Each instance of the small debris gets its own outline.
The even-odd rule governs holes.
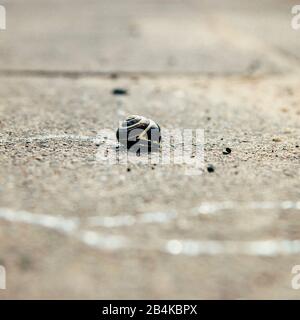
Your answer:
[[[288,108],[284,107],[283,108],[282,106],[281,111],[285,113],[289,111]]]
[[[130,172],[131,170],[132,169],[128,167],[127,170],[127,172]]]
[[[128,93],[129,92],[125,89],[121,88],[116,88],[112,90],[112,94],[115,95],[127,95]]]
[[[276,137],[271,140],[274,142],[281,142],[281,139],[278,137]]]
[[[227,148],[229,147],[225,148],[224,152],[223,150],[223,155],[227,155],[231,153],[232,149],[231,151],[231,148]]]
[[[292,133],[291,129],[286,129],[282,132],[285,134],[289,134]]]
[[[210,173],[214,172],[215,170],[214,166],[211,164],[210,163],[207,167],[207,171]]]
[[[117,73],[111,73],[110,76],[111,79],[117,79],[119,77]]]

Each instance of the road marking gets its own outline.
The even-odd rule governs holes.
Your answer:
[[[23,223],[31,225],[35,225],[49,229],[54,230],[65,235],[72,236],[89,246],[104,250],[114,250],[123,248],[128,243],[127,238],[121,236],[105,235],[97,233],[92,231],[80,229],[80,222],[78,218],[68,218],[43,214],[37,214],[22,210],[23,211],[17,211],[5,208],[0,208],[0,219],[8,221],[14,223]]]
[[[0,143],[6,143],[27,142],[42,141],[55,140],[63,140],[84,141],[88,141],[93,142],[96,140],[96,136],[73,135],[63,134],[50,134],[48,135],[42,135],[29,137],[19,138],[12,138],[2,139],[1,138]]]
[[[87,222],[88,226],[93,227],[101,227],[110,228],[127,226],[131,226],[137,224],[149,224],[153,223],[162,224],[167,223],[177,218],[177,212],[158,212],[148,212],[136,215],[129,215],[129,214],[113,216],[96,216],[87,218]]]
[[[284,255],[292,255],[300,253],[300,240],[290,240],[284,239],[280,240],[272,239],[267,240],[247,241],[225,241],[179,240],[171,240],[167,241],[164,251],[170,254],[175,255],[197,256],[208,255],[212,256],[217,255],[238,255],[261,256],[267,256],[272,257]]]
[[[97,232],[87,230],[79,233],[77,237],[80,240],[85,244],[90,247],[99,248],[97,249],[111,251],[123,249],[130,248],[130,244],[129,240],[125,237],[124,236],[106,235],[100,234]]]
[[[295,255],[300,253],[300,239],[291,240],[287,239],[273,239],[246,241],[242,241],[179,239],[162,240],[155,238],[155,243],[146,245],[142,243],[134,242],[126,236],[118,235],[105,234],[81,228],[81,224],[78,218],[71,217],[69,218],[44,214],[37,214],[22,210],[19,211],[5,208],[0,208],[0,219],[15,223],[23,223],[42,227],[59,232],[68,236],[72,236],[89,247],[107,251],[120,250],[151,250],[173,255],[197,256],[236,255],[261,256],[274,257],[284,255]],[[164,223],[176,218],[176,214],[161,213],[155,218],[156,212],[142,214],[132,223]],[[110,228],[118,226],[133,225],[128,222],[128,215],[122,220],[118,215],[117,220],[105,221],[108,217],[103,217],[100,223],[99,217],[91,217],[92,220],[86,219],[91,225],[99,225]],[[283,206],[281,202],[280,207],[290,208],[285,201]],[[293,204],[298,204],[298,202],[290,202]]]
[[[283,201],[279,202],[273,201],[252,201],[248,202],[236,201],[225,201],[223,202],[203,202],[197,207],[193,209],[193,215],[195,216],[200,215],[204,215],[217,214],[224,210],[237,209],[242,210],[240,209],[257,210],[277,210],[275,209],[284,210],[300,210],[300,201]]]
[[[78,229],[79,225],[79,220],[76,218],[67,218],[63,217],[44,214],[37,214],[22,210],[20,211],[15,211],[10,209],[4,208],[0,208],[0,219],[12,222],[16,222],[29,224],[36,225],[50,229],[53,229],[60,232],[66,233],[70,233]]]

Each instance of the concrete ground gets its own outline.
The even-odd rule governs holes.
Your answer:
[[[7,31],[0,31],[0,263],[6,268],[7,290],[0,290],[0,298],[33,299],[166,298],[260,299],[267,298],[300,298],[300,292],[292,288],[292,267],[300,263],[300,162],[300,77],[300,32],[291,28],[291,11],[294,1],[195,1],[123,1],[69,0],[63,1],[12,0],[2,2],[7,8]],[[172,129],[199,128],[205,130],[205,164],[201,175],[185,175],[185,164],[155,165],[141,165],[136,162],[125,165],[108,165],[96,159],[102,147],[94,140],[101,129],[117,129],[118,121],[130,114],[140,114],[156,120],[162,128]],[[128,89],[128,95],[114,96],[111,92],[115,87]],[[215,172],[206,171],[207,164],[214,165]],[[222,152],[227,146],[233,151],[227,155]]]

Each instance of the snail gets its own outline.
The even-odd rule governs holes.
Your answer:
[[[159,125],[155,122],[142,116],[136,115],[131,115],[124,120],[121,124],[116,133],[117,138],[120,144],[124,145],[128,149],[135,145],[144,151],[150,151],[158,150],[160,145],[161,137],[161,130]]]

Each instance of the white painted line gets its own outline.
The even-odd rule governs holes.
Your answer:
[[[79,233],[78,238],[85,244],[91,247],[97,248],[97,249],[110,251],[118,250],[126,248],[130,249],[130,245],[129,242],[127,238],[122,236],[109,235],[105,235],[105,236],[96,232],[90,231],[81,231],[83,232]]]
[[[283,210],[300,210],[300,201],[283,201],[279,202],[273,201],[253,201],[249,202],[229,201],[225,201],[223,202],[203,202],[197,207],[193,209],[193,215],[195,216],[200,215],[204,215],[217,214],[225,210],[240,209],[240,210],[244,209],[255,210],[274,210],[278,209]]]
[[[136,223],[136,219],[132,216],[128,215],[122,215],[118,216],[103,216],[105,217],[100,216],[96,216],[87,218],[87,225],[90,227],[99,227],[112,228],[126,226],[130,226]]]
[[[8,221],[14,223],[23,223],[31,225],[35,225],[49,229],[54,230],[63,234],[74,237],[88,246],[97,248],[103,250],[115,250],[120,249],[127,245],[128,246],[127,238],[121,236],[105,235],[97,233],[92,231],[86,230],[80,230],[80,224],[79,219],[75,218],[68,218],[62,217],[43,214],[36,214],[26,211],[16,211],[9,209],[4,208],[0,208],[0,219]]]
[[[134,242],[125,236],[120,235],[102,234],[93,231],[80,228],[81,224],[78,218],[69,218],[44,214],[37,214],[22,210],[18,211],[5,208],[0,208],[0,219],[14,223],[23,223],[43,227],[73,237],[88,246],[96,249],[109,251],[118,250],[150,250],[162,252],[173,255],[179,255],[195,257],[198,256],[237,255],[260,256],[275,257],[285,255],[296,255],[300,254],[300,240],[278,239],[257,240],[249,241],[233,241],[180,239],[162,240],[155,238],[154,244],[145,245],[141,243]],[[91,225],[99,225],[111,228],[117,226],[131,225],[135,223],[166,223],[175,218],[177,214],[157,213],[143,213],[135,220],[130,220],[128,214],[121,219],[119,215],[117,219],[107,220],[110,217],[92,217],[90,221]],[[284,202],[279,206],[286,208],[295,207],[295,202]]]
[[[173,220],[177,217],[177,212],[147,212],[140,214],[134,216],[126,214],[125,215],[109,216],[96,216],[87,218],[87,223],[89,227],[101,227],[110,228],[127,226],[131,226],[135,224],[162,224],[167,223]]]
[[[58,140],[65,140],[84,141],[88,141],[93,142],[96,140],[96,136],[73,135],[63,134],[56,134],[58,135],[52,134],[48,134],[50,135],[42,135],[29,137],[19,138],[13,138],[1,139],[0,141],[1,143],[16,142],[28,142],[39,141]]]
[[[238,255],[261,256],[267,256],[271,257],[285,255],[294,255],[300,253],[300,240],[288,240],[284,239],[280,240],[274,240],[251,241],[215,241],[183,240],[168,240],[164,248],[164,252],[174,255],[198,256],[207,255],[211,256],[218,255]]]
[[[36,214],[26,211],[15,211],[10,209],[4,208],[0,208],[0,219],[12,222],[16,222],[29,224],[36,225],[50,229],[53,229],[60,232],[66,233],[70,233],[78,229],[79,225],[79,220],[76,218],[67,218],[58,216],[54,216],[45,214]]]

